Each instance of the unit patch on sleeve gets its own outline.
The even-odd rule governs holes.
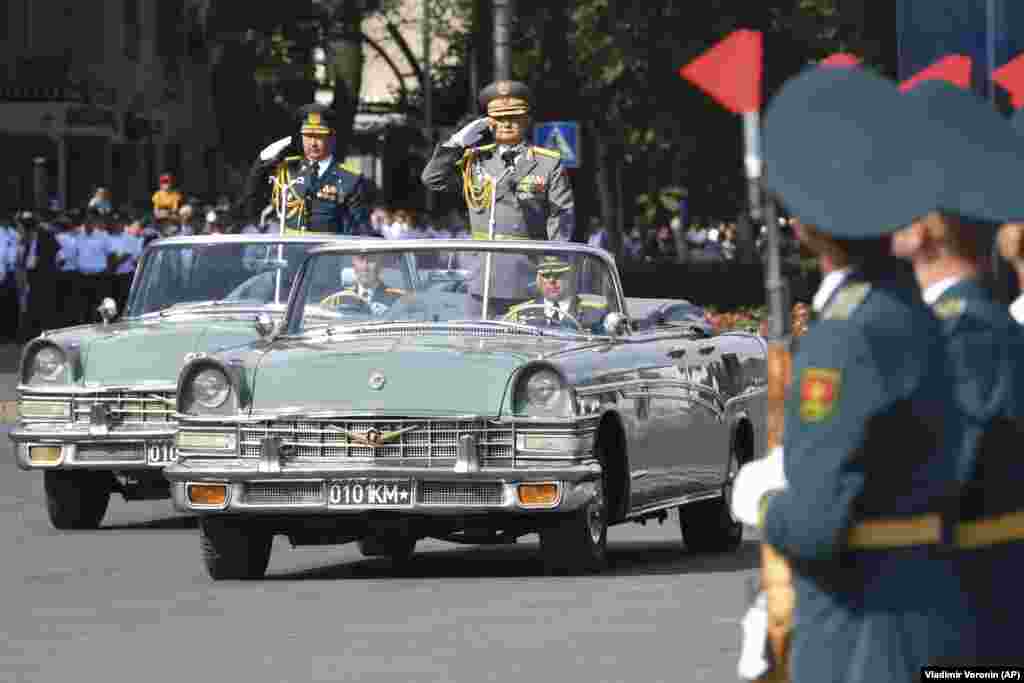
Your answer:
[[[821,422],[829,418],[832,414],[839,395],[841,375],[840,371],[835,369],[807,368],[802,372],[800,387],[800,419],[805,422]]]

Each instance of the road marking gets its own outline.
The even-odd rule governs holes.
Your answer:
[[[17,401],[11,400],[6,400],[4,401],[0,401],[0,424],[15,424],[17,420]]]

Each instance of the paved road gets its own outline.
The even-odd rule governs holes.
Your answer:
[[[284,538],[276,539],[267,581],[210,583],[199,559],[198,534],[191,519],[175,514],[168,502],[128,503],[113,498],[103,529],[93,532],[56,532],[50,528],[44,512],[41,475],[16,470],[5,430],[0,440],[0,681],[91,681],[145,683],[200,681],[290,682],[327,681],[393,682],[448,681],[475,683],[498,681],[733,682],[747,582],[757,562],[757,545],[748,541],[737,555],[699,557],[683,550],[674,516],[662,526],[653,523],[615,527],[610,534],[611,569],[596,577],[546,578],[541,573],[535,535],[507,548],[459,546],[435,541],[420,542],[413,570],[396,575],[387,559],[363,559],[354,545],[293,550]],[[15,378],[0,373],[0,384],[9,388]]]

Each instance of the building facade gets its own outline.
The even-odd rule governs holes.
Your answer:
[[[0,5],[0,143],[5,152],[0,175],[0,207],[37,206],[41,198],[62,207],[83,207],[100,184],[113,190],[115,205],[148,200],[162,171],[172,171],[179,179],[179,186],[190,193],[210,194],[218,191],[217,129],[212,105],[210,51],[204,28],[211,0],[10,0]]]

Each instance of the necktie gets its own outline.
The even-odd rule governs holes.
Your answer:
[[[549,317],[549,322],[553,325],[559,325],[561,316],[559,306],[555,305]]]

